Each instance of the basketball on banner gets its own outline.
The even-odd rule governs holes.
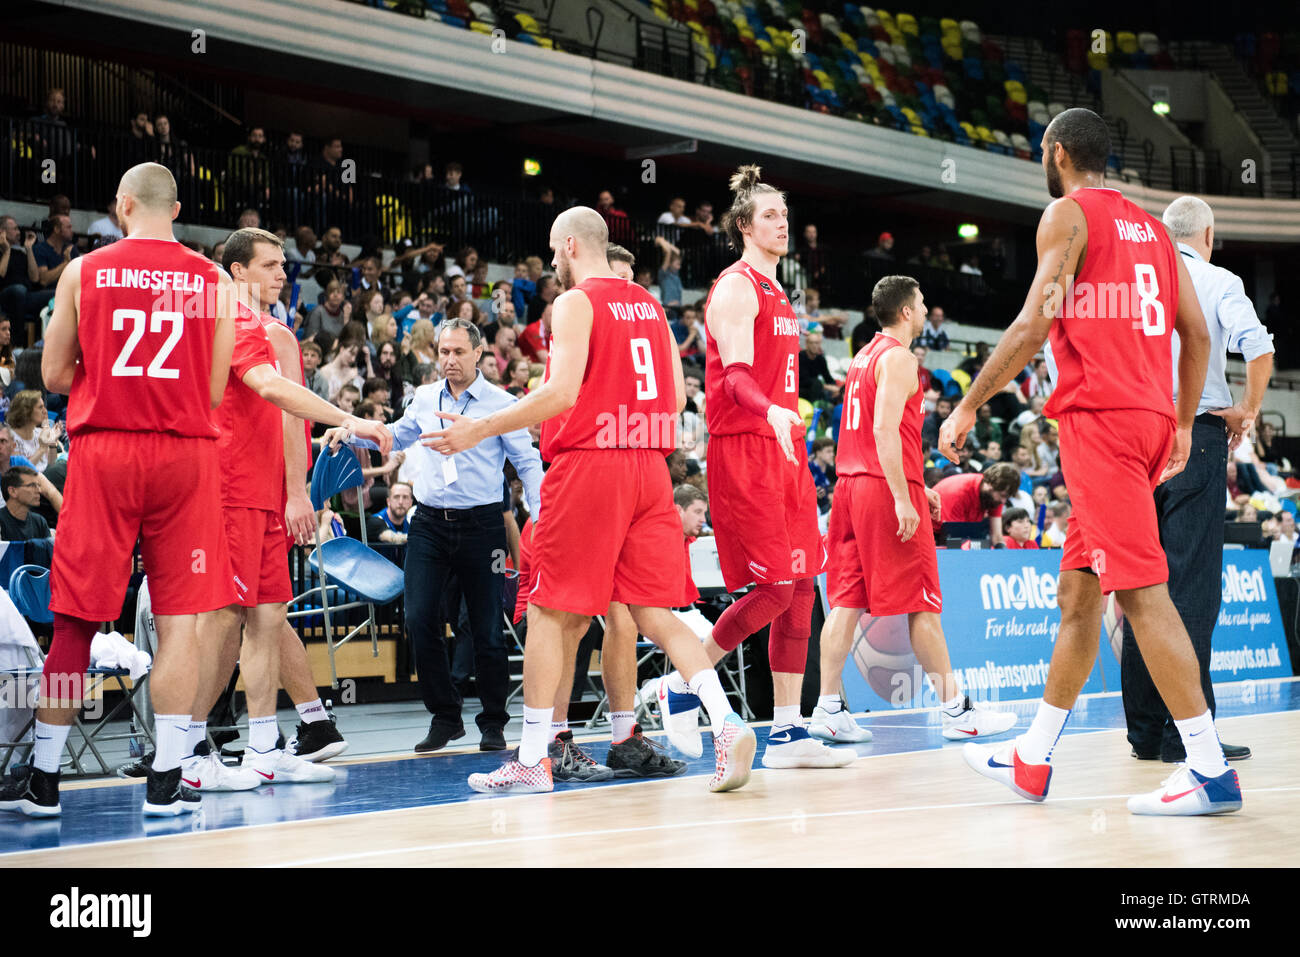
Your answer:
[[[896,615],[876,617],[863,613],[856,628],[852,648],[852,659],[862,677],[879,697],[905,708],[921,689],[912,686],[918,673],[917,660],[912,650],[907,615]]]

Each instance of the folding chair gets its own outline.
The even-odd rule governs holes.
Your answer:
[[[89,667],[85,675],[90,679],[83,689],[83,700],[112,680],[123,698],[88,731],[79,714],[74,717],[73,728],[81,739],[80,747],[75,745],[71,733],[66,746],[75,774],[88,774],[82,759],[88,749],[104,774],[112,773],[112,769],[97,747],[96,742],[131,740],[142,732],[107,733],[105,729],[125,710],[140,726],[151,747],[154,743],[151,729],[143,719],[135,699],[147,686],[147,675],[128,688],[125,679],[131,675],[128,669]],[[30,620],[48,624],[55,619],[49,608],[50,597],[49,570],[41,566],[24,565],[15,569],[9,580],[9,595],[18,611]],[[30,654],[30,668],[5,672],[22,680],[41,675],[45,657],[38,650]],[[16,747],[7,743],[1,746],[9,748],[6,759],[13,754]],[[19,742],[27,734],[28,726],[18,736]]]
[[[689,554],[692,578],[702,598],[715,598],[727,594],[718,559],[716,538],[710,536],[697,539],[689,546]],[[747,720],[753,720],[754,714],[748,703],[745,667],[745,645],[743,641],[736,649],[721,660],[718,667],[720,679],[740,701],[739,713]]]
[[[659,670],[661,675],[667,673],[667,657],[657,645],[638,634],[636,644],[636,674],[639,675],[642,667],[658,655],[662,656]],[[585,727],[591,729],[608,720],[605,716],[609,707],[608,693],[604,684],[602,672],[596,672],[589,669],[587,673],[588,680],[598,676],[602,678],[600,687],[601,697]],[[637,722],[645,728],[659,728],[658,718],[650,712],[648,706],[641,697],[639,684],[634,694],[634,711]],[[604,634],[607,630],[606,615],[594,616]],[[604,653],[602,644],[602,659]]]
[[[335,655],[337,649],[367,629],[371,638],[373,658],[379,655],[374,605],[387,605],[403,593],[404,571],[369,547],[365,518],[365,491],[362,471],[352,448],[332,453],[323,449],[313,468],[310,495],[314,508],[319,512],[333,495],[356,487],[361,537],[360,541],[342,536],[321,543],[318,528],[315,547],[308,557],[308,564],[319,574],[320,584],[293,598],[289,603],[290,607],[314,596],[319,599],[319,607],[312,606],[289,611],[289,619],[322,614],[330,663],[332,688],[339,687]],[[335,642],[332,615],[362,606],[367,609],[367,618]],[[334,603],[341,596],[342,603]]]

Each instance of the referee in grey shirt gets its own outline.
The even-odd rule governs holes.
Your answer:
[[[1212,339],[1209,363],[1192,435],[1192,445],[1186,469],[1154,491],[1161,537],[1167,557],[1170,595],[1187,629],[1199,661],[1203,691],[1212,712],[1216,709],[1209,670],[1211,639],[1220,608],[1227,455],[1245,436],[1257,417],[1274,364],[1271,337],[1258,318],[1239,277],[1209,262],[1213,246],[1214,224],[1212,209],[1198,197],[1183,196],[1170,203],[1162,219],[1187,267]],[[1122,697],[1133,756],[1143,760],[1184,761],[1185,753],[1179,734],[1151,679],[1126,620],[1121,661]],[[1234,404],[1225,376],[1226,352],[1240,353],[1247,362],[1247,383],[1241,399]],[[1249,758],[1248,747],[1222,744],[1227,760]],[[1173,335],[1174,369],[1178,360],[1178,335]]]
[[[423,700],[432,717],[428,736],[414,747],[420,753],[438,750],[465,734],[461,716],[462,701],[452,679],[439,609],[448,578],[456,576],[466,603],[475,652],[477,685],[482,706],[477,722],[481,733],[480,750],[504,750],[509,678],[508,653],[502,631],[504,566],[507,546],[503,518],[503,463],[508,457],[522,481],[531,514],[536,519],[540,508],[541,460],[525,428],[499,436],[453,456],[440,455],[420,442],[421,436],[446,426],[438,411],[452,411],[478,419],[515,403],[515,398],[487,381],[477,367],[483,348],[478,327],[465,319],[450,319],[441,324],[437,351],[444,379],[419,387],[401,419],[393,425],[394,449],[409,448],[408,462],[416,468],[414,492],[417,505],[410,525],[405,563],[405,614]]]

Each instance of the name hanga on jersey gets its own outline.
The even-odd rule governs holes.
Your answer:
[[[1120,239],[1131,242],[1157,242],[1157,236],[1149,223],[1138,223],[1118,219],[1114,220]]]
[[[204,276],[181,271],[167,271],[154,269],[106,268],[96,270],[95,283],[96,288],[130,288],[157,291],[171,289],[176,291],[202,293],[205,287]]]

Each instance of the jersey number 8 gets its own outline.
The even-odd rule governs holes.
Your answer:
[[[1135,263],[1135,285],[1138,296],[1142,331],[1145,336],[1162,336],[1166,330],[1164,307],[1157,297],[1159,292],[1154,266]]]

